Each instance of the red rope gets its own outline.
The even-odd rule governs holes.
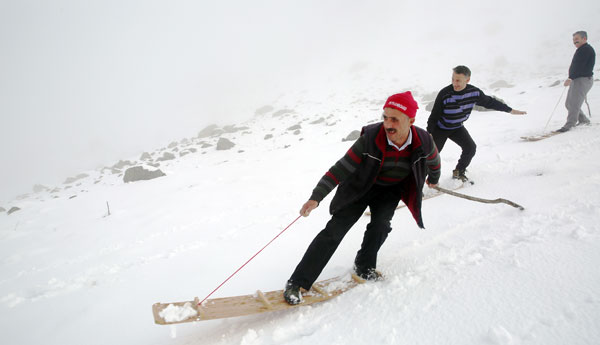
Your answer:
[[[240,267],[216,288],[209,294],[200,302],[197,304],[200,305],[205,301],[215,292],[219,289],[229,280],[242,269],[268,246],[284,232],[296,222],[301,216],[299,216],[293,221],[284,229],[277,235],[255,254]]]

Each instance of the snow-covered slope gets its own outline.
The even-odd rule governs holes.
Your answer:
[[[273,109],[237,125],[248,129],[206,138],[190,138],[177,149],[193,147],[197,151],[160,164],[167,177],[125,184],[120,175],[97,171],[57,192],[45,191],[7,203],[22,209],[11,214],[0,213],[0,321],[4,344],[493,344],[594,344],[600,342],[600,221],[599,126],[588,126],[538,142],[523,142],[518,137],[542,132],[564,89],[552,83],[564,79],[564,68],[526,74],[497,72],[493,68],[474,70],[472,83],[516,108],[530,112],[524,117],[495,112],[475,112],[466,124],[479,147],[468,173],[477,183],[461,191],[484,198],[504,197],[525,206],[525,212],[503,205],[487,205],[443,195],[425,202],[423,212],[426,230],[420,230],[405,209],[399,210],[392,221],[394,229],[379,255],[379,269],[388,277],[384,282],[365,284],[329,302],[277,313],[168,327],[153,325],[151,304],[204,297],[293,220],[319,178],[352,144],[343,140],[350,132],[379,119],[384,98],[397,91],[413,90],[421,106],[416,124],[424,128],[428,113],[424,107],[433,94],[450,82],[451,66],[438,85],[418,71],[402,81],[391,77],[383,78],[373,65],[354,70],[348,79],[320,82],[315,88],[282,95],[269,104]],[[328,219],[329,197],[310,217],[301,219],[212,296],[215,297],[281,289],[311,240]],[[368,220],[366,216],[356,224],[323,272],[322,279],[348,273]],[[448,142],[442,154],[442,186],[451,184],[450,175],[460,153],[457,146]],[[567,114],[560,103],[547,130],[560,128]],[[231,149],[219,151],[214,146],[219,138],[227,138],[237,145]],[[591,109],[600,109],[600,94],[593,88],[588,97]],[[499,79],[516,86],[509,88],[489,88]],[[155,156],[172,149],[154,151]]]

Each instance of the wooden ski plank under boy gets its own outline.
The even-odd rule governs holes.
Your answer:
[[[152,306],[155,324],[163,325],[201,321],[249,315],[299,307],[325,301],[337,296],[362,283],[362,280],[346,275],[347,276],[333,278],[315,283],[310,291],[303,291],[303,302],[293,306],[286,303],[283,297],[283,290],[276,290],[263,293],[258,290],[256,294],[221,298],[208,299],[202,305],[198,305],[198,300],[169,303],[156,303]]]

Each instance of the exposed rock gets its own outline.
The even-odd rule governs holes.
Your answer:
[[[421,97],[423,103],[424,102],[430,102],[435,101],[436,98],[438,93],[436,90],[435,92],[433,92],[423,95],[423,97]]]
[[[74,177],[70,177],[65,180],[64,184],[69,184],[81,179],[88,177],[89,175],[83,173]]]
[[[20,208],[15,206],[13,207],[12,207],[8,210],[7,214],[9,215],[15,212],[20,210]]]
[[[261,107],[257,109],[256,108],[255,115],[264,115],[274,110],[274,108],[273,107],[269,105],[266,105]]]
[[[551,87],[557,86],[561,84],[561,82],[562,81],[558,80],[556,81],[550,85],[548,86]]]
[[[219,138],[216,148],[218,150],[228,150],[235,146],[235,144],[229,140],[225,138]]]
[[[177,147],[178,143],[176,142],[172,142],[166,147],[170,149]]]
[[[156,161],[163,161],[172,160],[176,158],[172,153],[168,152],[164,152],[162,156],[156,159]]]
[[[46,191],[49,191],[49,188],[45,186],[38,184],[37,184],[33,186],[33,189],[34,193],[38,193]]]
[[[144,152],[140,157],[139,159],[143,161],[144,160],[148,160],[152,159],[152,157],[148,152]]]
[[[239,131],[251,129],[248,127],[237,127],[234,125],[229,125],[222,128],[225,133],[233,133]]]
[[[322,117],[317,120],[311,122],[308,124],[319,124],[325,122],[325,119],[326,118]]]
[[[22,194],[17,196],[16,199],[19,200],[23,200],[29,198],[30,195],[27,192],[26,194]]]
[[[143,180],[149,180],[163,176],[167,175],[159,169],[152,171],[148,170],[141,166],[136,166],[128,169],[125,172],[123,179],[125,183],[133,182]]]
[[[293,132],[294,135],[298,135],[302,132],[299,130],[297,130]]]
[[[7,210],[2,207],[0,207],[0,212],[7,212],[5,211]]]
[[[430,101],[432,102],[427,103],[425,107],[426,112],[427,111],[431,111],[433,108],[435,101]]]
[[[300,124],[296,124],[298,125],[294,125],[286,129],[288,131],[293,131],[298,130],[302,128]]]
[[[202,138],[209,137],[215,135],[215,131],[216,132],[220,131],[217,125],[213,124],[206,127],[202,130],[201,130],[197,136],[197,138]]]
[[[271,116],[276,117],[278,117],[283,115],[285,114],[289,114],[295,112],[291,109],[282,109],[277,111]]]
[[[473,108],[473,110],[480,111],[484,111],[482,112],[489,111],[496,111],[492,109],[488,109],[478,105],[475,105]],[[506,104],[506,102],[504,100],[492,95],[489,97],[491,97],[501,102],[502,103]]]
[[[355,130],[348,134],[346,138],[342,139],[343,142],[348,141],[353,141],[357,140],[360,136],[360,131],[356,130]]]
[[[189,148],[180,152],[180,157],[184,156],[188,154],[197,152],[198,151],[194,148]]]
[[[126,166],[130,166],[135,164],[136,163],[126,160],[127,161],[119,160],[119,162],[118,162],[111,167],[114,169],[122,169],[126,167]]]
[[[266,136],[265,134],[264,140],[267,140],[273,138],[273,135],[271,134],[267,134]]]
[[[213,145],[209,143],[205,142],[203,142],[201,146],[201,148],[205,148],[212,147]]]
[[[490,85],[490,88],[511,88],[515,86],[507,82],[503,80],[498,80]]]

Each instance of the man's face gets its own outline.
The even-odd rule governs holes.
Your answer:
[[[383,124],[388,138],[397,145],[401,145],[405,143],[404,142],[410,130],[410,126],[414,123],[415,119],[409,117],[405,114],[398,110],[394,108],[384,108],[383,119],[384,119]]]
[[[461,91],[465,89],[467,85],[470,80],[470,78],[463,74],[458,74],[454,72],[453,71],[452,78],[452,84],[455,92],[456,91]]]
[[[582,37],[578,34],[574,35],[573,36],[573,42],[576,47],[577,48],[578,48],[587,42],[587,38],[584,38]]]

